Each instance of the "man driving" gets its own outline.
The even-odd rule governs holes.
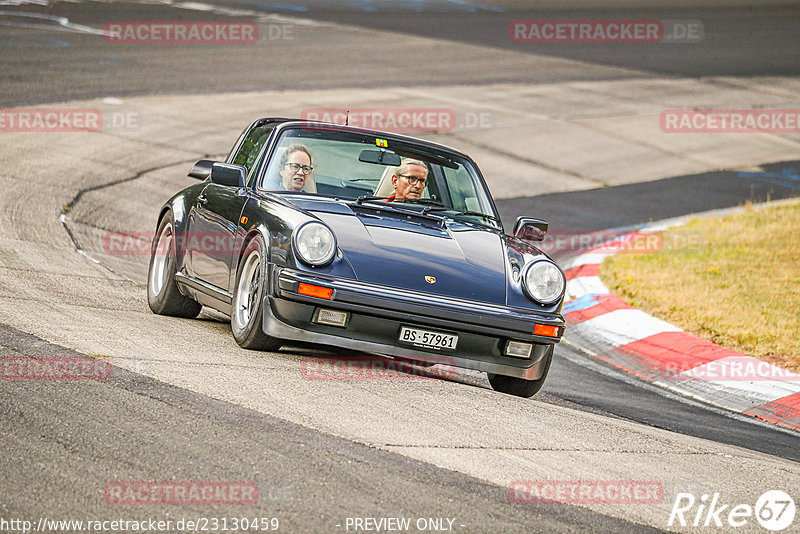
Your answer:
[[[286,150],[281,158],[281,163],[280,172],[283,188],[288,191],[299,191],[303,190],[310,175],[313,170],[311,154],[308,148],[301,144],[292,144]]]
[[[415,200],[421,198],[425,188],[427,179],[428,171],[426,164],[422,161],[410,158],[403,158],[391,178],[391,183],[395,190],[395,194],[388,198],[386,202],[396,201]]]

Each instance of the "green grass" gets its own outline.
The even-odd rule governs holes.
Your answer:
[[[696,219],[684,226],[664,233],[664,249],[657,253],[637,254],[624,253],[608,258],[601,267],[601,277],[605,284],[628,303],[703,338],[800,373],[800,201],[778,206],[768,206],[758,209],[750,207],[744,213],[718,218]]]

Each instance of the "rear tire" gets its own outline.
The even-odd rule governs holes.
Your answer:
[[[488,379],[493,389],[500,392],[525,398],[529,398],[535,395],[542,388],[548,373],[554,350],[554,345],[550,345],[549,350],[545,357],[546,359],[545,367],[542,375],[539,379],[532,380],[488,373]]]
[[[259,234],[248,243],[243,254],[238,268],[231,317],[231,328],[234,338],[240,346],[246,349],[272,351],[277,350],[282,344],[282,340],[266,335],[263,330],[263,302],[268,284],[268,264],[266,260],[266,253],[267,249],[263,238]]]
[[[172,212],[167,212],[161,220],[151,246],[151,256],[148,273],[147,293],[149,306],[152,312],[163,315],[187,318],[195,318],[200,313],[202,305],[192,299],[181,294],[174,279],[177,269],[177,261],[174,243],[174,222]]]

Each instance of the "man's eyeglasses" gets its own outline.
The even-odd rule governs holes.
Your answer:
[[[427,178],[422,178],[400,174],[397,174],[397,176],[404,178],[408,181],[410,185],[414,185],[418,182],[420,182],[423,187],[425,186]]]
[[[286,165],[290,167],[293,172],[297,172],[301,170],[306,174],[309,174],[313,169],[313,167],[308,165],[303,165],[296,163],[287,163]]]

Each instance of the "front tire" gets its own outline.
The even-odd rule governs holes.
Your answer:
[[[488,379],[493,389],[500,392],[525,398],[529,398],[535,395],[543,386],[549,370],[554,350],[554,345],[550,345],[545,358],[547,358],[542,376],[538,379],[532,380],[488,373]]]
[[[268,283],[268,264],[266,258],[267,249],[263,238],[259,235],[252,239],[248,244],[242,256],[237,273],[231,317],[231,328],[234,338],[239,345],[245,349],[273,351],[281,347],[282,341],[267,335],[263,331],[263,303]]]
[[[175,242],[174,220],[171,212],[167,212],[161,221],[151,246],[151,256],[148,273],[147,293],[149,306],[152,312],[163,315],[187,318],[196,318],[202,307],[199,303],[181,294],[174,279],[177,269],[177,260],[174,242]]]

